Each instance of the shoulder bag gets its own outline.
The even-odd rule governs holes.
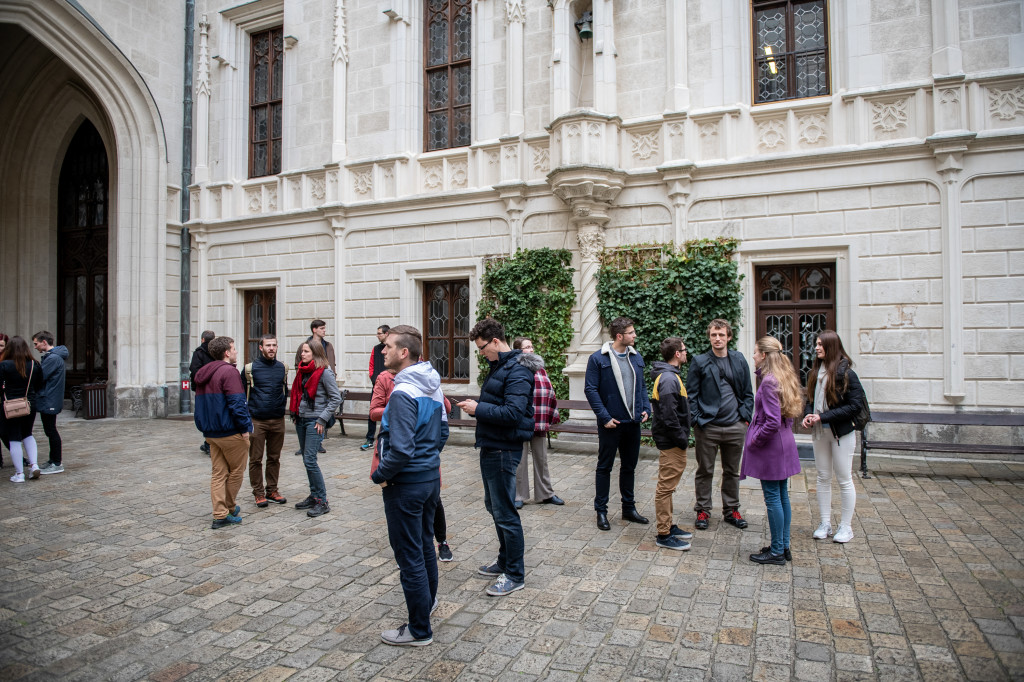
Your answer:
[[[34,363],[30,363],[30,370],[25,396],[20,398],[10,399],[6,396],[6,392],[4,389],[4,414],[7,419],[14,419],[27,416],[31,413],[31,407],[28,399],[31,383],[32,373],[34,369]]]

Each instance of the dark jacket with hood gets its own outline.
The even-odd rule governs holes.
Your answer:
[[[399,372],[394,379],[394,386],[384,411],[379,441],[380,457],[379,464],[371,475],[371,480],[379,484],[385,481],[396,483],[418,483],[438,480],[440,476],[440,452],[447,440],[449,433],[439,373],[426,361],[421,361]]]
[[[668,450],[672,448],[679,448],[683,450],[687,448],[691,428],[689,405],[686,390],[681,380],[679,368],[662,361],[654,361],[651,372],[652,382],[652,413],[653,417],[652,436],[659,450]]]
[[[522,354],[521,349],[499,353],[498,359],[490,362],[490,371],[481,389],[480,399],[476,411],[476,447],[500,450],[520,450],[523,442],[530,440],[534,436],[533,403],[534,372],[521,362]]]
[[[41,364],[44,385],[37,395],[37,410],[44,414],[56,414],[62,411],[64,402],[66,367],[66,361],[69,356],[69,351],[64,345],[58,345],[41,354]]]
[[[196,372],[195,385],[196,394],[194,420],[198,429],[208,438],[220,438],[252,432],[253,428],[246,403],[244,391],[238,370],[230,363],[222,361],[214,361],[203,366]]]
[[[622,381],[619,375],[618,362],[611,356],[615,351],[610,340],[602,348],[591,355],[586,368],[584,393],[597,418],[598,428],[603,427],[614,418],[621,423],[641,423],[643,411],[651,415],[651,406],[644,382],[645,364],[640,354],[632,346],[628,347],[627,353],[634,376],[634,394],[631,398],[631,405],[627,405]]]
[[[269,360],[260,352],[251,364],[242,368],[241,377],[247,396],[247,402],[250,415],[253,419],[266,420],[283,418],[287,410],[288,385],[287,378],[287,370],[284,364],[276,359]],[[250,368],[251,373],[247,378],[246,367]]]
[[[712,350],[694,357],[690,365],[686,384],[693,424],[701,428],[714,421],[721,405],[721,394],[719,384],[719,370]],[[749,366],[742,353],[729,349],[728,356],[734,379],[734,389],[740,421],[750,422],[753,414],[754,398]]]
[[[208,347],[209,342],[207,341],[196,348],[193,353],[190,364],[190,384],[195,392],[196,374],[199,369],[207,364],[213,362],[213,359],[209,352]]]
[[[844,374],[847,382],[847,390],[839,396],[839,402],[835,405],[827,405],[827,409],[821,413],[820,417],[822,424],[828,424],[835,438],[839,439],[855,430],[854,420],[858,413],[865,398],[864,390],[857,374],[849,367],[849,363],[844,359],[839,362],[836,378],[837,386],[842,386]],[[805,404],[805,415],[813,413],[813,395]]]

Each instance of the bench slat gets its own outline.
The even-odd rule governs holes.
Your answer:
[[[872,422],[891,423],[952,425],[1007,426],[1024,426],[1024,414],[994,413],[949,413],[927,412],[896,412],[880,411],[872,413]]]
[[[984,453],[991,454],[1024,455],[1024,446],[975,444],[939,443],[922,443],[904,442],[866,441],[865,448],[872,450],[922,451],[979,454]]]

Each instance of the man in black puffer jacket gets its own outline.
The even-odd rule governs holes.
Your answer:
[[[488,318],[477,323],[469,334],[479,352],[490,362],[490,370],[481,390],[480,402],[469,400],[458,403],[459,407],[477,419],[476,445],[480,450],[480,460],[485,496],[485,507],[494,519],[499,541],[499,554],[496,563],[479,567],[479,574],[498,579],[486,590],[490,596],[504,596],[525,587],[524,539],[521,521],[514,504],[516,473],[522,454],[522,444],[532,438],[534,430],[533,409],[534,372],[519,362],[523,352],[509,348],[503,327],[495,320]]]
[[[276,359],[278,344],[274,334],[265,334],[259,342],[259,355],[242,369],[242,381],[245,388],[248,408],[253,425],[249,446],[249,478],[257,507],[267,507],[270,500],[282,505],[288,501],[278,491],[278,479],[280,468],[280,458],[285,435],[285,415],[288,395],[287,372],[285,365]],[[263,461],[264,447],[266,452],[265,486]]]

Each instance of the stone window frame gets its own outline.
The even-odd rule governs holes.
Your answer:
[[[475,78],[473,71],[473,58],[477,28],[473,0],[447,0],[446,11],[449,21],[448,46],[449,50],[448,61],[443,64],[428,65],[430,42],[430,22],[428,5],[424,2],[422,22],[423,35],[422,72],[422,107],[423,113],[422,148],[424,153],[471,146],[473,141],[474,117],[474,92],[473,85]],[[429,78],[432,72],[437,72],[445,69],[448,74],[448,95],[446,107],[448,117],[448,145],[430,148],[429,129],[430,113],[438,113],[441,109],[430,110],[430,99]],[[454,37],[451,21],[456,2],[460,2],[467,6],[470,12],[470,56],[466,59],[453,61],[451,53]],[[469,103],[456,107],[453,83],[454,70],[464,66],[470,73],[470,88]],[[454,145],[453,117],[456,108],[468,110],[468,116],[470,128],[470,139],[465,145]]]
[[[830,33],[832,24],[829,0],[751,0],[750,6],[751,75],[751,100],[754,105],[762,105],[778,102],[829,96],[834,91],[831,61],[834,47]],[[825,70],[826,92],[813,95],[802,96],[796,94],[796,76],[795,59],[798,54],[793,47],[793,5],[810,4],[816,2],[822,5],[825,19],[822,31]],[[787,48],[783,54],[766,55],[759,52],[757,33],[757,12],[760,10],[785,5]],[[758,94],[758,78],[759,68],[763,63],[784,61],[787,72],[786,94],[776,99],[760,100]],[[802,54],[809,54],[819,50],[811,50]]]
[[[286,308],[285,299],[284,273],[275,272],[226,277],[223,284],[224,300],[223,327],[225,335],[231,336],[235,341],[236,349],[244,356],[244,348],[246,336],[245,321],[246,321],[245,296],[247,291],[261,289],[265,290],[269,289],[274,290],[276,311],[275,320],[279,346],[278,360],[285,356],[280,349],[288,346],[283,341],[283,330],[285,330],[283,312]],[[281,360],[288,366],[287,360]]]
[[[248,175],[250,179],[280,174],[283,151],[283,138],[282,134],[284,97],[283,96],[284,83],[276,83],[274,65],[281,61],[281,78],[283,82],[284,42],[284,30],[282,24],[249,33],[248,94]],[[266,100],[258,103],[253,102],[256,81],[255,60],[255,39],[265,34],[268,38],[268,55],[267,96]],[[255,138],[255,117],[260,109],[266,111],[267,133],[263,144],[267,145],[266,162],[261,169],[255,166],[256,148],[259,143]],[[273,113],[275,105],[282,108],[282,123],[275,127]],[[275,141],[282,146],[275,168],[273,148]],[[275,86],[278,97],[274,97]],[[278,42],[275,38],[280,38],[280,47]]]
[[[223,179],[231,178],[246,180],[250,178],[249,148],[250,130],[250,54],[252,34],[278,27],[287,35],[283,0],[257,0],[219,12],[218,38],[213,57],[220,65],[216,89],[224,92],[219,101],[223,107],[223,114],[217,118],[222,132],[218,136],[223,146],[220,160],[224,166],[217,176]],[[287,53],[294,41],[285,34],[282,95],[282,134],[281,171],[288,169],[288,140],[293,138],[290,103],[295,99],[289,96],[294,79],[294,60],[288,58]],[[277,174],[257,177],[271,178]]]

